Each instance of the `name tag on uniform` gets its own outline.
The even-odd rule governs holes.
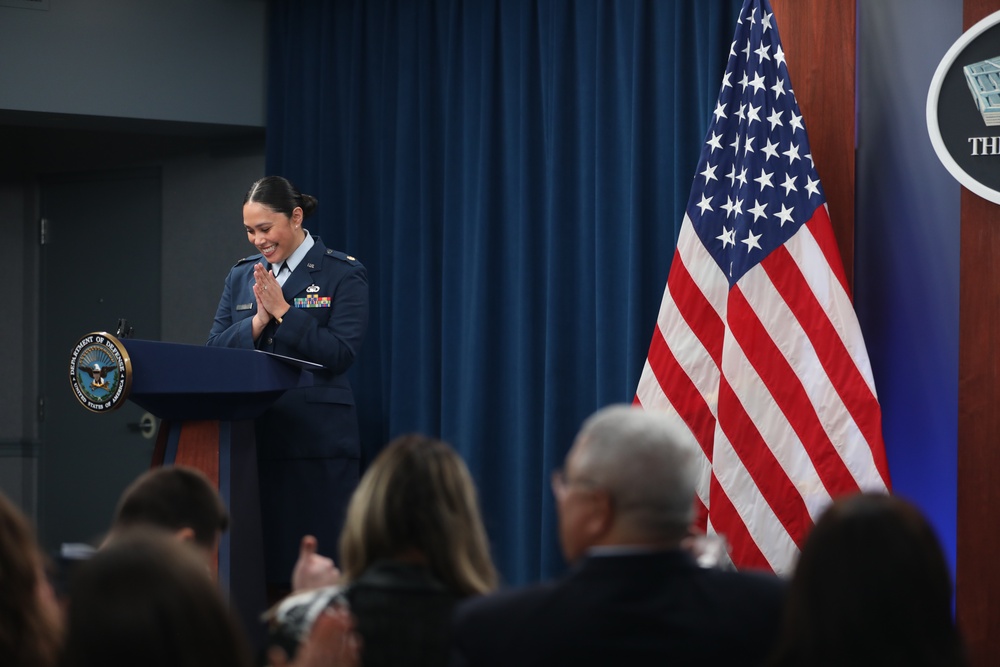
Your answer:
[[[298,297],[294,298],[294,307],[299,308],[331,308],[331,297],[327,296],[322,297],[310,295],[306,297]]]
[[[251,310],[253,307],[253,303],[248,303],[244,304],[238,304],[235,306],[235,310],[238,311]]]

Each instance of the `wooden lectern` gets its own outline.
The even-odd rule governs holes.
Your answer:
[[[218,579],[253,640],[259,640],[262,630],[259,618],[267,605],[253,420],[286,390],[313,381],[303,362],[252,350],[220,348],[140,340],[123,339],[133,371],[128,399],[161,419],[153,456],[153,465],[176,464],[200,469],[216,484],[230,514],[230,529],[222,536],[218,558]]]

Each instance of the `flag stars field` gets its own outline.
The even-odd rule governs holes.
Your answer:
[[[745,21],[756,28],[739,31],[730,48],[730,55],[704,151],[713,158],[710,163],[704,154],[699,174],[704,178],[704,192],[692,192],[689,208],[692,219],[701,223],[696,228],[704,240],[717,242],[713,246],[719,266],[733,269],[734,281],[756,261],[787,240],[814,209],[808,202],[822,200],[818,177],[813,178],[811,159],[808,168],[799,168],[803,151],[809,154],[801,115],[784,70],[784,54],[772,25],[773,14],[764,11],[759,21]],[[748,241],[747,249],[759,252],[757,259],[733,259],[730,246],[719,241],[718,223],[714,222],[715,207],[711,205],[721,194],[727,203],[721,207],[726,219],[734,220],[738,237]],[[765,171],[761,165],[753,170],[761,175],[747,182],[747,168],[758,161],[773,162],[779,168]],[[746,225],[763,223],[766,219],[774,222],[772,229],[763,228],[751,239],[746,230]],[[810,185],[802,194],[796,184],[800,175]],[[718,173],[727,173],[728,187],[719,181]],[[784,179],[781,189],[775,187],[774,176]],[[742,202],[754,202],[744,216]],[[738,85],[735,89],[729,82],[738,78]]]

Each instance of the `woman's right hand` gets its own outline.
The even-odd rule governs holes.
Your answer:
[[[253,317],[251,323],[253,340],[257,340],[271,319],[270,315],[262,306],[259,299],[257,299],[257,311]],[[255,294],[256,296],[256,288],[254,288]]]
[[[255,341],[259,338],[263,330],[272,319],[271,315],[263,304],[262,299],[262,288],[259,280],[255,280],[253,287],[252,286],[256,302],[256,312],[252,320],[252,336]],[[263,265],[259,264],[254,267],[255,279],[263,269]]]

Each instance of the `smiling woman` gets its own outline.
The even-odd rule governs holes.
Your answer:
[[[268,582],[279,587],[287,587],[302,535],[316,535],[321,548],[335,547],[346,505],[359,477],[359,436],[352,389],[345,374],[360,350],[368,322],[368,288],[365,267],[354,257],[325,247],[321,239],[308,234],[302,223],[318,206],[316,199],[300,192],[287,179],[270,175],[253,183],[243,200],[243,221],[248,240],[259,252],[237,262],[228,275],[208,341],[209,346],[254,348],[323,365],[313,373],[313,385],[290,389],[256,421],[265,563]]]

